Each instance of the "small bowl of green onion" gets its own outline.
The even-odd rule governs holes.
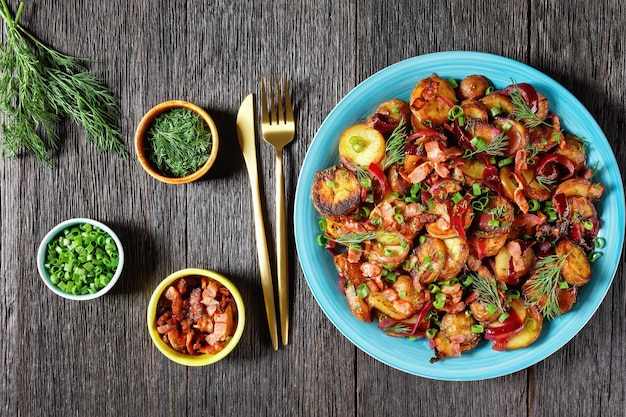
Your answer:
[[[117,282],[122,272],[124,261],[124,253],[122,245],[118,237],[109,227],[102,223],[88,218],[74,218],[60,223],[48,232],[39,246],[37,257],[37,264],[39,273],[46,286],[58,295],[68,299],[77,300],[90,300],[101,296],[108,292]]]
[[[217,129],[213,120],[205,110],[194,104],[185,101],[171,100],[157,105],[151,109],[144,115],[137,128],[135,135],[135,148],[140,163],[148,174],[160,181],[172,184],[180,184],[192,182],[197,180],[206,174],[216,160],[219,141]]]

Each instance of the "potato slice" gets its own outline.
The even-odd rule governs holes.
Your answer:
[[[524,324],[523,328],[509,340],[505,344],[505,349],[510,350],[514,350],[526,347],[533,343],[538,337],[542,328],[542,317],[537,308],[533,306],[526,306],[522,299],[511,300],[510,306],[520,318]]]
[[[488,109],[492,115],[505,114],[512,114],[513,108],[512,103],[510,97],[504,94],[496,92],[492,92],[492,93],[480,99],[480,100]]]
[[[409,318],[413,313],[413,311],[409,309],[405,309],[399,310],[396,306],[394,302],[388,299],[384,292],[371,292],[366,298],[367,304],[371,309],[375,309],[390,318],[397,320],[403,320]],[[408,306],[408,303],[402,302],[401,304],[403,307]]]
[[[515,156],[518,151],[525,148],[529,141],[529,134],[526,126],[522,123],[514,119],[506,117],[496,117],[494,121],[494,125],[503,130],[508,138],[508,145],[504,156],[511,157]]]
[[[504,282],[508,281],[511,265],[511,254],[508,245],[504,245],[499,251],[495,257],[494,268],[495,274],[499,281]],[[530,248],[529,248],[523,252],[521,258],[524,266],[514,273],[519,277],[526,275],[535,264],[535,252]]]
[[[469,247],[466,239],[458,237],[443,239],[446,246],[446,252],[447,254],[445,266],[441,271],[439,276],[438,281],[444,281],[452,278],[456,276],[464,266],[469,255]]]
[[[358,319],[369,324],[372,320],[371,311],[369,306],[364,300],[359,297],[353,284],[349,284],[345,289],[345,293],[349,308],[353,315]]]
[[[591,268],[590,263],[587,257],[580,247],[568,239],[562,239],[557,243],[555,251],[558,256],[567,256],[561,266],[560,272],[566,282],[571,285],[576,286],[581,286],[587,283],[591,277]]]
[[[422,80],[416,85],[412,91],[409,102],[412,113],[412,123],[415,130],[425,130],[439,127],[448,121],[448,114],[449,110],[457,101],[455,91],[448,81],[432,73],[431,76]]]
[[[386,143],[383,135],[376,129],[365,124],[356,124],[346,129],[340,137],[339,146],[339,155],[355,166],[367,167],[372,163],[380,164],[385,154]]]
[[[554,195],[563,194],[567,197],[578,196],[585,197],[595,201],[603,195],[604,188],[601,184],[593,183],[582,178],[575,177],[567,180],[559,184],[554,193]]]
[[[414,252],[418,260],[418,264],[416,270],[414,273],[416,277],[419,277],[419,281],[423,284],[428,284],[437,280],[446,263],[446,254],[447,248],[443,240],[427,236],[426,235],[422,242],[416,247]]]
[[[316,172],[312,188],[312,199],[315,207],[321,215],[332,217],[347,214],[353,211],[359,206],[361,199],[361,187],[357,177],[351,172],[345,168],[339,167],[331,167],[324,170]]]

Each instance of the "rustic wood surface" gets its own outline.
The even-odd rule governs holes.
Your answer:
[[[143,114],[156,103],[172,99],[188,100],[205,108],[215,119],[221,136],[217,165],[198,183],[175,186],[163,184],[146,175],[136,160],[101,154],[85,141],[83,130],[65,121],[58,126],[63,146],[52,156],[57,168],[51,170],[37,163],[32,156],[0,160],[1,214],[0,239],[0,414],[4,416],[396,416],[624,416],[626,388],[626,288],[622,259],[613,285],[594,317],[570,343],[537,365],[508,376],[475,382],[443,382],[409,375],[378,362],[356,348],[333,327],[314,300],[300,268],[290,229],[290,257],[292,325],[289,345],[275,352],[270,345],[259,281],[248,176],[236,140],[235,119],[240,102],[249,92],[260,93],[260,77],[285,73],[290,79],[299,132],[284,152],[289,223],[299,170],[313,136],[326,116],[344,95],[373,73],[406,58],[437,51],[470,50],[497,54],[527,63],[562,83],[588,108],[606,134],[620,164],[626,164],[626,149],[622,143],[625,130],[626,9],[619,0],[566,2],[531,0],[504,3],[496,0],[459,1],[279,1],[43,0],[27,3],[20,21],[46,42],[67,53],[94,59],[90,67],[120,99],[122,139],[133,153],[133,133]],[[210,367],[188,368],[170,362],[155,349],[146,331],[145,312],[152,290],[163,277],[184,267],[203,267],[221,272],[237,283],[247,304],[247,326],[237,349],[226,359]],[[72,217],[90,217],[106,223],[118,233],[125,246],[126,264],[120,281],[111,293],[94,301],[72,303],[47,291],[37,273],[35,255],[40,240],[53,225]],[[261,141],[258,145],[268,236],[274,236],[273,149]],[[14,11],[18,1],[7,1]]]

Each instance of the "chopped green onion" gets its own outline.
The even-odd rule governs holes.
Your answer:
[[[569,284],[565,281],[561,281],[558,283],[558,287],[561,289],[565,289],[569,288]]]
[[[444,307],[446,301],[446,297],[445,293],[437,292],[435,296],[435,300],[433,301],[433,305],[436,309],[440,309]]]
[[[529,210],[530,212],[534,212],[538,210],[540,208],[540,204],[536,199],[532,199],[528,201],[529,206]]]
[[[530,317],[527,317],[524,322],[524,327],[529,330],[533,331],[537,329],[537,322],[534,318]]]
[[[521,295],[518,289],[512,289],[508,291],[507,292],[507,301],[511,302],[510,301],[515,299],[519,299]]]
[[[471,275],[467,275],[465,279],[462,281],[462,285],[466,287],[467,287],[473,283],[473,277]]]
[[[455,105],[449,110],[448,115],[448,120],[453,121],[462,117],[463,113],[463,111],[462,107],[458,105]]]
[[[593,263],[594,262],[596,262],[602,255],[602,253],[594,250],[595,251],[591,251],[588,256],[588,260]]]
[[[492,219],[488,221],[488,226],[496,228],[500,226],[500,222],[497,220]]]
[[[484,332],[484,327],[481,325],[472,325],[471,328],[472,333],[479,334]]]
[[[503,322],[511,315],[507,312],[504,313],[502,313],[498,319],[498,321],[502,323]]]
[[[361,153],[366,146],[366,143],[364,139],[359,136],[354,136],[349,139],[349,143],[352,145],[352,149],[357,153]]]
[[[77,295],[89,294],[89,288],[97,291],[105,287],[114,275],[119,264],[119,251],[115,242],[108,233],[99,228],[86,223],[68,227],[48,243],[44,267],[48,273],[51,282],[64,292]],[[105,277],[104,281],[101,277]]]
[[[596,237],[594,240],[594,245],[596,249],[602,249],[604,248],[606,244],[606,240],[604,238],[600,237]]]
[[[493,305],[490,304],[485,307],[485,311],[486,309],[487,313],[492,314],[496,312],[497,311],[497,307]]]
[[[472,186],[473,193],[474,197],[478,196],[482,194],[482,190],[480,184],[476,183],[475,182]]]
[[[513,164],[514,160],[512,157],[509,157],[498,161],[498,167],[502,167]]]
[[[448,81],[452,88],[456,88],[458,87],[458,83],[457,82],[454,78],[450,78],[449,80],[448,78]]]
[[[430,284],[428,287],[429,292],[433,294],[439,293],[440,289],[438,285],[434,284]]]
[[[593,222],[589,220],[585,220],[584,222],[583,220],[583,227],[587,230],[591,230],[595,227],[594,226]]]
[[[318,221],[318,224],[320,231],[324,232],[326,231],[328,226],[327,221],[327,220],[323,218]]]
[[[356,293],[359,297],[359,298],[363,299],[369,295],[370,294],[370,290],[368,285],[364,283],[361,283],[356,289]]]
[[[438,332],[438,330],[433,328],[430,328],[426,330],[425,334],[428,339],[434,339]]]
[[[463,196],[461,193],[457,192],[451,198],[451,199],[454,204],[458,204],[462,199],[463,201]]]
[[[491,116],[494,117],[495,117],[502,113],[502,109],[499,107],[495,106],[490,109]]]

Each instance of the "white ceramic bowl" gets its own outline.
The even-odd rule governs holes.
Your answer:
[[[73,300],[88,300],[98,298],[111,290],[118,280],[123,269],[124,261],[124,253],[122,244],[117,235],[106,225],[98,221],[86,218],[75,218],[61,222],[48,232],[40,244],[37,255],[37,265],[40,276],[47,287],[56,294],[62,297]],[[107,285],[93,293],[79,295],[66,292],[53,283],[50,278],[50,274],[45,266],[46,263],[47,249],[48,244],[60,234],[64,229],[83,224],[89,224],[100,229],[108,234],[116,244],[119,258],[117,267],[113,276],[110,280]]]

